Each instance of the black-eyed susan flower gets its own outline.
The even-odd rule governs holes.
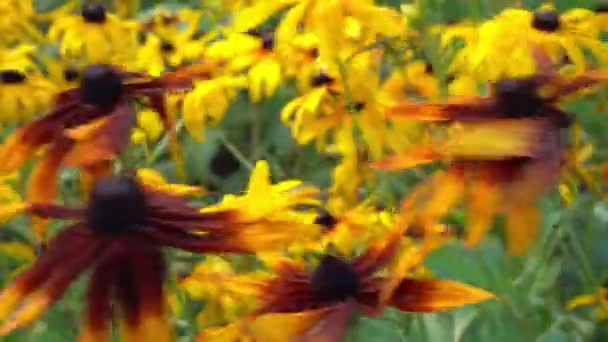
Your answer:
[[[394,258],[398,250],[400,234],[390,234],[389,238],[374,243],[359,255],[349,259],[331,255],[322,255],[317,265],[312,267],[293,261],[284,261],[277,266],[274,274],[269,275],[266,279],[253,279],[248,287],[257,290],[258,308],[249,316],[226,327],[204,331],[199,337],[198,341],[223,341],[241,337],[271,342],[285,341],[297,339],[307,341],[343,341],[350,317],[356,309],[361,309],[364,314],[373,315],[383,311],[388,305],[403,311],[420,312],[438,311],[458,308],[466,304],[473,304],[494,298],[493,294],[477,288],[447,280],[424,280],[407,277],[400,279],[385,305],[380,303],[380,291],[391,278],[378,271],[383,270]],[[282,330],[270,328],[280,322]]]
[[[477,36],[468,43],[459,53],[455,60],[462,64],[463,69],[475,75],[482,80],[496,80],[501,78],[520,77],[532,74],[535,70],[534,60],[530,56],[530,43],[540,47],[547,53],[554,62],[561,63],[566,57],[580,72],[593,64],[605,65],[608,60],[608,50],[600,40],[598,26],[593,24],[590,12],[585,15],[586,11],[580,9],[560,14],[550,7],[545,6],[533,11],[529,11],[522,9],[506,9],[477,28]],[[585,51],[589,51],[596,61],[591,60],[585,56]]]
[[[277,28],[277,43],[279,48],[290,43],[299,33],[313,33],[318,39],[319,58],[325,63],[334,63],[337,59],[344,60],[358,50],[382,38],[399,36],[407,32],[407,23],[397,10],[386,7],[378,6],[372,1],[329,1],[305,0],[299,2],[288,10],[284,18]]]
[[[571,119],[567,113],[557,107],[556,102],[561,98],[595,83],[600,79],[592,72],[570,79],[561,78],[551,71],[551,63],[547,55],[538,50],[534,50],[540,72],[527,78],[498,80],[493,87],[493,95],[486,97],[461,98],[438,104],[406,103],[392,107],[392,115],[416,119],[447,122],[446,131],[432,138],[428,144],[423,144],[384,162],[380,162],[377,166],[390,168],[409,167],[441,159],[449,164],[448,171],[437,174],[429,181],[418,186],[404,203],[404,207],[414,212],[414,208],[419,208],[426,223],[433,225],[457,202],[463,197],[468,208],[467,243],[471,245],[478,243],[492,222],[496,212],[507,216],[506,228],[508,240],[507,251],[517,254],[525,252],[535,237],[535,232],[540,220],[537,203],[540,196],[555,185],[559,177],[563,147],[560,136],[560,129],[568,126]]]
[[[60,53],[65,59],[82,61],[86,63],[101,63],[124,64],[131,58],[136,46],[137,32],[134,24],[119,18],[115,15],[108,12],[101,3],[91,3],[83,6],[80,14],[67,16],[54,21],[48,32],[49,40],[60,43]]]
[[[82,72],[78,88],[66,90],[58,95],[53,106],[48,114],[15,131],[4,143],[0,151],[3,172],[9,172],[16,169],[43,147],[47,148],[34,170],[29,182],[28,200],[45,203],[54,199],[56,190],[56,178],[59,167],[65,165],[80,167],[84,172],[93,170],[113,159],[129,141],[133,115],[133,97],[140,95],[148,100],[150,108],[158,112],[167,129],[171,126],[165,106],[165,92],[180,91],[192,88],[192,79],[200,76],[194,65],[184,69],[155,78],[142,74],[126,72],[112,65],[94,64],[86,67]]]
[[[128,177],[109,177],[96,181],[86,206],[74,208],[48,204],[29,203],[25,209],[28,213],[38,216],[76,221],[61,231],[49,242],[48,247],[34,264],[16,278],[0,295],[0,335],[5,335],[17,328],[27,325],[36,319],[51,305],[62,296],[72,282],[88,269],[92,270],[86,297],[87,307],[82,326],[80,340],[85,341],[106,341],[109,337],[109,325],[113,316],[120,314],[124,338],[129,341],[172,341],[171,330],[165,316],[163,285],[165,266],[162,254],[162,247],[172,247],[198,253],[237,252],[255,252],[250,246],[235,244],[234,236],[244,232],[235,229],[231,222],[240,215],[232,210],[202,212],[188,205],[183,197],[148,186]],[[118,306],[111,305],[114,300]]]

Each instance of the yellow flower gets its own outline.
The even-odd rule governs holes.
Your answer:
[[[221,202],[202,210],[207,211],[214,211],[232,209],[239,211],[237,220],[242,227],[239,238],[242,244],[259,246],[261,250],[267,249],[277,250],[276,245],[285,246],[295,240],[306,240],[317,236],[320,231],[319,227],[313,224],[310,216],[296,209],[300,205],[314,205],[318,203],[316,197],[319,191],[316,187],[304,186],[300,180],[288,180],[275,184],[271,184],[269,166],[266,161],[258,161],[252,171],[247,189],[243,195],[225,195]]]
[[[123,64],[132,58],[131,54],[136,44],[136,33],[135,26],[127,21],[123,21],[113,14],[107,12],[105,8],[99,3],[92,3],[82,7],[81,14],[69,16],[55,20],[48,33],[50,40],[60,43],[60,54],[64,57],[70,59],[83,60],[89,63],[100,63]]]
[[[203,43],[194,39],[198,29],[198,23],[202,13],[198,11],[187,9],[181,9],[175,13],[164,10],[155,10],[151,17],[140,24],[141,32],[145,37],[143,44],[137,49],[137,53],[133,67],[137,70],[145,71],[152,75],[157,76],[168,67],[175,67],[187,61],[191,61],[200,57],[203,51]]]
[[[391,37],[404,34],[407,30],[405,20],[397,11],[387,7],[376,6],[372,0],[331,0],[327,1],[313,0],[303,0],[288,10],[283,21],[279,25],[277,29],[277,42],[279,47],[290,44],[293,38],[301,32],[314,34],[319,39],[319,56],[324,63],[333,63],[337,58],[343,60],[350,56],[359,49],[370,44],[383,37]]]
[[[543,7],[533,12],[522,9],[507,9],[478,27],[476,35],[457,55],[455,59],[458,70],[466,70],[483,80],[495,80],[507,77],[521,77],[531,75],[536,69],[535,64],[530,52],[531,45],[540,47],[550,56],[554,63],[563,64],[564,60],[569,61],[579,70],[584,70],[591,63],[584,54],[583,50],[589,50],[602,66],[608,62],[608,50],[599,39],[599,31],[596,25],[589,25],[587,18],[592,14],[580,9],[572,10],[561,15],[551,8]]]
[[[137,126],[139,127],[133,129],[132,136],[132,140],[135,143],[142,143],[146,140],[149,141],[155,141],[161,136],[164,131],[164,127],[160,117],[157,112],[148,110],[141,110],[137,115]],[[143,136],[145,140],[143,142],[137,137],[134,141],[134,136]]]
[[[194,300],[204,300],[204,306],[197,316],[198,327],[202,329],[234,321],[240,318],[245,314],[252,311],[256,306],[255,294],[258,292],[255,286],[258,281],[268,276],[261,273],[245,274],[237,274],[230,263],[226,260],[218,256],[206,256],[204,261],[196,265],[192,273],[178,284],[179,288],[185,290]]]
[[[0,15],[4,18],[0,23],[0,43],[7,45],[20,41],[39,42],[44,41],[44,36],[38,30],[33,23],[35,13],[33,0],[6,0],[0,2]]]
[[[183,102],[183,109],[184,123],[186,128],[195,139],[200,140],[204,140],[204,128],[210,124],[215,124],[221,121],[229,107],[231,102],[237,94],[237,90],[247,86],[247,81],[245,77],[241,76],[221,76],[210,80],[197,81],[193,90],[186,95]]]
[[[409,98],[422,98],[426,100],[438,101],[440,93],[439,83],[433,74],[431,65],[420,60],[409,63],[403,70],[395,69],[389,77],[382,85],[382,92],[378,95],[385,96],[384,100],[389,106]]]
[[[54,85],[36,73],[27,74],[15,69],[9,68],[5,69],[0,67],[0,112],[1,110],[0,122],[21,123],[29,120],[37,114],[41,113],[48,108],[54,94],[55,89]]]

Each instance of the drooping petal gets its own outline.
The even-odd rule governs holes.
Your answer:
[[[394,293],[391,299],[391,304],[399,309],[403,311],[420,312],[429,312],[446,310],[459,308],[467,304],[474,304],[495,298],[495,295],[485,290],[450,280],[426,280],[404,279]]]
[[[117,294],[124,316],[124,323],[121,327],[121,331],[126,341],[150,341],[169,342],[173,341],[173,333],[165,315],[165,300],[162,286],[165,269],[164,261],[160,250],[152,247],[139,245],[130,247],[124,255],[123,266],[118,278],[117,287]]]
[[[490,227],[497,212],[501,193],[500,185],[492,176],[492,169],[480,168],[475,178],[471,180],[466,206],[467,213],[466,220],[467,225],[466,230],[466,245],[471,246],[477,245]]]
[[[106,260],[100,263],[95,269],[89,280],[86,297],[87,303],[86,313],[81,325],[78,342],[100,342],[109,341],[110,334],[110,326],[112,315],[111,292],[115,284],[122,260],[109,256]]]
[[[84,232],[80,226],[76,225],[59,233],[55,239],[50,242],[48,250],[27,270],[16,278],[13,284],[0,294],[0,319],[5,321],[0,327],[0,335],[4,336],[17,328],[27,325],[44,313],[48,306],[60,298],[73,280],[98,257],[103,256],[103,244],[99,241],[92,240],[90,235]],[[75,259],[74,255],[79,255]]]
[[[129,143],[130,131],[133,124],[129,105],[125,103],[118,105],[113,114],[106,118],[103,123],[93,129],[89,129],[88,133],[81,136],[71,132],[71,137],[77,139],[74,146],[65,158],[64,163],[68,166],[90,166],[104,161],[111,160]]]

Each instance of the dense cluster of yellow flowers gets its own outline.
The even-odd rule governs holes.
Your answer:
[[[535,10],[508,8],[481,22],[428,23],[422,28],[419,2],[392,9],[369,0],[290,0],[202,1],[198,7],[158,6],[144,11],[139,0],[78,3],[72,0],[47,11],[38,11],[32,0],[1,2],[0,8],[0,109],[3,137],[0,147],[0,222],[24,215],[32,216],[31,244],[0,243],[0,252],[19,255],[23,262],[0,296],[0,336],[34,322],[82,272],[91,270],[80,337],[82,342],[107,341],[114,322],[126,341],[170,341],[174,338],[170,315],[178,315],[186,303],[202,303],[196,314],[200,341],[342,341],[352,313],[374,316],[389,307],[414,312],[447,310],[492,299],[494,294],[465,284],[434,278],[423,264],[424,257],[454,236],[443,219],[462,202],[466,213],[464,243],[470,247],[480,243],[498,215],[505,215],[506,249],[510,254],[525,254],[534,241],[541,220],[537,202],[548,191],[557,188],[568,205],[583,185],[602,194],[598,179],[602,168],[591,163],[592,146],[585,140],[584,128],[563,107],[565,102],[600,92],[608,77],[608,46],[600,38],[608,28],[606,11],[577,8],[560,13],[548,3]],[[188,204],[186,195],[204,199],[210,193],[201,186],[168,183],[155,168],[162,148],[168,149],[178,177],[183,178],[184,159],[181,146],[186,135],[203,142],[209,129],[222,123],[233,102],[247,94],[252,124],[260,124],[255,113],[284,86],[294,94],[275,115],[299,145],[313,144],[319,153],[338,156],[329,187],[321,189],[296,178],[273,183],[269,163],[252,152],[249,160],[229,145],[231,152],[251,169],[249,185],[241,195],[223,195],[218,202],[204,206]],[[399,209],[377,206],[379,184],[391,169],[409,169],[436,162],[440,169],[409,190]],[[66,205],[59,176],[65,168],[75,168],[81,177],[80,206]],[[165,271],[164,247],[170,247],[197,261],[184,278]],[[49,218],[73,221],[58,231],[49,230]],[[170,277],[176,285],[166,293],[164,285]],[[592,297],[573,303],[571,307],[593,302]],[[133,151],[142,151],[146,158],[133,157]],[[604,304],[605,290],[596,300]]]

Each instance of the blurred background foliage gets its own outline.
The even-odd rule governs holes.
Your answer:
[[[495,229],[481,246],[472,250],[464,248],[460,243],[451,243],[432,254],[425,262],[436,276],[465,282],[497,293],[498,300],[446,313],[428,314],[404,314],[389,310],[379,319],[360,318],[349,333],[348,341],[454,341],[608,341],[608,328],[605,323],[597,322],[593,307],[568,311],[564,303],[579,294],[593,292],[608,281],[608,205],[585,188],[569,207],[564,207],[556,190],[544,199],[543,228],[539,239],[527,257],[505,256],[500,230]],[[244,91],[239,95],[221,124],[207,129],[205,142],[196,142],[185,131],[180,138],[184,143],[187,182],[193,184],[200,184],[217,193],[234,193],[242,190],[248,179],[252,155],[268,160],[275,181],[298,178],[325,188],[330,184],[331,171],[338,157],[318,153],[313,144],[299,147],[279,118],[280,109],[295,95],[295,86],[284,83],[274,96],[253,105]],[[77,284],[71,291],[30,330],[18,332],[0,341],[73,341],[77,335],[83,284]],[[477,20],[488,17],[513,4],[513,0],[423,0],[424,8],[418,25],[467,19]],[[598,111],[599,98],[586,98],[571,104],[568,108],[584,126],[594,147],[594,158],[608,159],[608,119]],[[385,207],[398,206],[398,201],[425,173],[404,172],[378,172],[375,176],[379,188],[374,189]],[[196,333],[195,308],[184,307],[176,324],[181,341],[192,341]],[[26,241],[23,235],[27,221],[14,220],[8,228],[0,230],[0,240]],[[13,253],[0,257],[0,277],[5,277],[29,256]],[[555,0],[557,10],[575,7],[593,8],[598,2],[591,0]],[[155,6],[180,7],[201,2],[193,0],[156,1],[143,0],[145,9]],[[174,175],[173,165],[164,154],[150,165],[170,175]],[[67,170],[62,176],[63,188],[77,190],[76,177]],[[464,214],[457,209],[449,219],[457,228],[462,227]],[[37,0],[39,9],[52,8],[62,1],[58,0]],[[408,1],[379,0],[378,3],[397,7]],[[529,8],[537,8],[543,1],[520,1]],[[435,56],[432,64],[439,66],[446,63],[443,56]],[[259,140],[252,146],[252,134],[258,134]],[[202,20],[202,29],[212,21]],[[432,51],[434,42],[429,42],[428,51]],[[184,267],[176,258],[175,267]],[[260,130],[252,133],[252,127]]]

